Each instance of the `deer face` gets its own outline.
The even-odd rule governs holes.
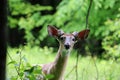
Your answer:
[[[57,39],[59,40],[57,41],[61,42],[59,43],[63,45],[66,50],[67,50],[71,49],[74,45],[79,39],[83,40],[84,39],[88,36],[90,30],[86,29],[88,30],[84,30],[79,32],[74,32],[71,34],[67,34],[62,31],[63,30],[58,30],[58,29],[52,26],[48,25],[48,34],[51,36],[55,37]]]
[[[67,50],[72,48],[73,47],[75,42],[76,42],[75,36],[72,34],[64,34],[60,36],[61,37],[57,39],[63,44],[65,49]]]

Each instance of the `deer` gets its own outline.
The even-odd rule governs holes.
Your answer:
[[[59,48],[56,56],[54,61],[50,63],[46,64],[42,64],[41,67],[42,67],[42,71],[45,75],[50,74],[54,75],[54,77],[48,80],[64,80],[64,75],[66,67],[70,53],[73,48],[74,45],[77,41],[82,40],[86,38],[87,38],[88,35],[90,31],[89,29],[81,30],[83,31],[70,33],[69,34],[65,33],[61,30],[60,30],[54,26],[48,25],[47,30],[48,28],[48,34],[53,37],[57,39],[59,43]],[[40,79],[43,80],[45,79]]]

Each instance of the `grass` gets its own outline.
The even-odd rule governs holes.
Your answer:
[[[78,80],[120,80],[120,62],[118,62],[111,60],[105,60],[99,59],[95,57],[94,59],[89,56],[85,57],[80,56],[79,58],[78,67]],[[56,55],[55,53],[53,54],[52,55],[53,51],[53,50],[46,47],[43,49],[42,49],[38,47],[36,47],[30,48],[26,46],[26,48],[25,46],[21,52],[22,56],[25,57],[26,60],[31,64],[39,64],[48,63],[53,61]],[[69,73],[74,66],[75,66],[76,62],[75,52],[73,51],[71,54],[69,59],[68,62],[65,74],[65,76]],[[15,54],[21,49],[15,48],[17,49],[13,48],[15,49],[11,48],[8,48],[8,52],[10,55],[14,60],[19,62],[19,58],[18,54]],[[9,77],[17,75],[17,73],[16,72],[13,64],[9,64],[11,65],[7,65],[7,79],[9,79]],[[74,70],[64,79],[67,80],[76,80],[75,70]],[[7,58],[7,63],[11,62],[10,61],[10,59],[8,56]]]

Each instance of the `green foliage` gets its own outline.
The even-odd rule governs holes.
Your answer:
[[[104,38],[102,43],[103,47],[105,50],[106,55],[105,53],[104,56],[104,57],[109,58],[109,57],[113,59],[117,59],[120,58],[120,39],[119,41],[120,37],[120,20],[118,19],[117,19],[113,21],[109,20],[105,23],[107,28],[108,25],[107,37],[106,35],[105,38]]]
[[[85,5],[87,5],[86,1],[84,2],[83,0],[79,0],[75,1],[77,0],[72,0],[68,2],[69,1],[63,0],[57,8],[57,12],[55,13],[54,18],[55,18],[53,22],[56,26],[60,27],[66,32],[77,31],[85,28],[85,14],[86,12],[84,11],[87,11],[87,6]]]
[[[57,6],[56,11],[53,15],[41,15],[42,11],[46,10],[51,11],[53,7],[47,6],[42,6],[38,4],[33,5],[28,1],[30,0],[9,0],[9,9],[8,24],[9,28],[18,28],[19,30],[23,29],[25,31],[25,35],[24,37],[27,41],[28,46],[25,46],[25,47],[21,54],[18,49],[10,49],[10,53],[8,49],[8,51],[12,57],[13,58],[12,60],[8,59],[7,67],[8,69],[8,78],[10,78],[10,80],[25,79],[35,80],[38,76],[40,74],[45,75],[41,73],[41,67],[30,65],[33,64],[46,63],[52,61],[55,56],[53,53],[53,49],[47,47],[41,48],[40,47],[34,45],[38,45],[42,42],[45,46],[47,40],[48,41],[50,42],[47,44],[52,44],[54,43],[52,39],[46,37],[48,36],[47,31],[47,26],[48,24],[57,26],[58,28],[62,29],[66,32],[80,31],[81,30],[85,29],[86,22],[86,16],[89,3],[90,0],[72,0],[66,1],[68,0],[62,0],[60,4]],[[119,78],[120,68],[119,66],[120,58],[120,9],[119,4],[120,6],[120,0],[93,0],[93,4],[90,12],[89,21],[89,25],[90,31],[89,40],[93,40],[87,44],[94,50],[98,49],[96,48],[100,48],[104,49],[103,56],[103,58],[108,59],[110,59],[106,61],[104,60],[94,59],[96,60],[96,64],[98,68],[98,76],[93,62],[92,61],[90,57],[82,58],[80,58],[80,62],[78,66],[79,71],[79,79],[86,80],[96,79],[97,75],[99,80],[118,80],[120,77]],[[72,57],[68,65],[69,65],[66,71],[70,71],[73,66],[75,62],[75,57]],[[75,73],[73,73],[65,80],[75,80]],[[101,40],[101,46],[94,47],[93,43],[98,41],[96,40]],[[49,79],[55,76],[52,75],[46,75],[44,78]],[[33,30],[40,27],[39,31],[35,31]],[[88,53],[91,51],[88,49],[86,49],[86,52]],[[116,62],[114,61],[117,60]]]
[[[102,40],[102,47],[105,51],[107,57],[106,58],[111,55],[113,57],[119,57],[120,55],[119,49],[120,51],[119,45],[120,47],[119,37],[118,37],[120,33],[119,29],[120,25],[119,26],[120,20],[119,22],[120,16],[120,10],[119,5],[120,1],[118,0],[111,1],[107,0],[93,0],[93,4],[90,12],[89,21],[89,27],[91,31],[90,34],[90,39],[94,42],[98,40]],[[57,8],[57,12],[55,13],[53,23],[64,30],[66,32],[81,31],[79,30],[85,29],[85,23],[87,11],[89,3],[89,0],[71,0],[69,1],[63,0]],[[90,43],[89,43],[90,47],[95,47]],[[97,47],[100,48],[100,46]]]
[[[18,27],[19,29],[23,29],[25,30],[25,34],[24,38],[28,40],[26,41],[31,44],[39,44],[39,40],[43,40],[43,37],[45,37],[44,35],[42,36],[43,35],[40,36],[36,39],[32,32],[33,29],[39,27],[43,27],[41,26],[45,25],[46,22],[50,20],[51,16],[49,15],[43,16],[41,15],[41,11],[48,10],[48,11],[53,9],[51,8],[53,7],[47,6],[42,6],[38,4],[34,5],[33,5],[26,1],[22,0],[9,0],[9,7],[10,15],[8,17],[9,27],[12,28]],[[38,31],[37,36],[41,34],[41,31]]]
[[[89,4],[89,0],[72,0],[68,1],[66,0],[62,0],[60,4],[57,6],[56,11],[53,15],[41,15],[41,11],[47,10],[49,11],[53,9],[49,6],[42,6],[38,4],[34,5],[30,4],[29,1],[19,0],[9,0],[9,6],[10,14],[8,17],[9,24],[8,24],[10,28],[18,27],[19,29],[23,29],[25,30],[25,34],[24,38],[27,40],[27,44],[30,45],[37,45],[42,42],[43,43],[45,44],[47,40],[48,40],[52,42],[48,44],[53,44],[51,39],[48,39],[48,37],[46,41],[47,33],[47,26],[48,24],[57,26],[58,27],[66,32],[80,31],[81,30],[85,29],[86,22],[86,17],[87,11]],[[119,46],[120,44],[118,39],[120,38],[118,37],[120,33],[119,30],[119,25],[118,25],[120,22],[119,20],[120,16],[120,9],[119,5],[120,1],[118,0],[93,0],[93,4],[90,12],[89,21],[90,35],[89,39],[93,41],[91,42],[97,42],[97,40],[101,40],[102,46],[102,47],[107,55],[105,56],[111,55],[112,57],[115,56],[119,56]],[[32,31],[36,28],[38,28],[39,26],[40,30],[36,32],[37,31]],[[90,45],[91,49],[95,47],[91,43],[87,44]],[[99,46],[95,48],[102,48]]]
[[[8,62],[7,66],[11,65],[15,65],[14,66],[16,70],[17,74],[16,76],[12,76],[11,75],[10,80],[14,80],[15,78],[15,80],[20,79],[24,80],[22,79],[28,79],[35,80],[37,75],[43,74],[41,72],[41,67],[39,66],[34,66],[30,65],[30,64],[25,57],[26,56],[22,56],[20,51],[19,53],[16,54],[20,57],[19,60],[20,58],[19,62],[12,59],[12,58],[11,56],[11,61],[9,62]],[[11,55],[9,53],[9,58]]]
[[[34,64],[31,65],[30,61],[26,58],[26,56],[24,52],[25,51],[29,49],[31,49],[31,48],[26,46],[26,48],[25,46],[23,50],[22,47],[20,50],[18,49],[15,50],[14,48],[14,50],[15,53],[14,54],[8,53],[9,62],[8,60],[7,65],[7,67],[11,68],[10,67],[10,66],[14,66],[12,71],[16,70],[15,71],[13,76],[12,74],[9,78],[11,80],[20,80],[18,79],[23,80],[39,80],[39,79],[44,77],[46,80],[48,80],[53,77],[55,77],[51,74],[52,75],[44,75],[42,72],[41,66],[40,66],[37,64],[32,65]],[[38,47],[33,47],[35,48],[31,50],[34,51],[35,54],[37,51],[37,55],[38,53],[38,48],[39,50],[40,53],[46,52],[45,56],[46,55],[48,55],[48,52],[52,52],[52,49],[49,49],[46,47],[42,49],[40,49]],[[12,56],[13,54],[14,56],[14,57]],[[11,49],[10,47],[9,50]],[[33,58],[33,53],[32,56]],[[10,52],[12,52],[11,50]],[[35,59],[35,56],[34,57]]]
[[[25,46],[22,50],[18,49],[8,48],[8,51],[13,60],[12,61],[14,62],[11,62],[11,58],[10,60],[8,55],[7,59],[7,79],[9,80],[20,80],[18,75],[17,75],[16,71],[14,67],[15,66],[19,69],[20,77],[24,80],[37,80],[34,78],[38,76],[36,75],[41,73],[41,67],[35,66],[32,65],[35,64],[41,64],[51,62],[55,59],[56,54],[50,54],[54,52],[51,51],[53,50],[46,47],[43,49],[42,49],[38,47],[31,48],[27,46]],[[98,59],[97,57],[91,58],[91,56],[83,57],[80,56],[79,58],[78,69],[78,80],[96,80],[98,78],[100,80],[119,80],[120,76],[120,64],[119,66],[120,61],[108,60]],[[76,78],[75,73],[75,69],[68,75],[67,75],[75,65],[76,57],[76,52],[72,52],[72,54],[71,54],[68,62],[67,67],[65,71],[65,80],[75,80]],[[21,52],[21,57],[22,59],[20,69],[19,68],[19,60],[20,56],[19,52]],[[46,75],[46,77],[47,79],[53,77],[53,75]],[[98,73],[96,69],[95,64],[95,62],[98,70]],[[48,53],[49,54],[44,54],[44,52]],[[17,78],[18,76],[18,79]]]

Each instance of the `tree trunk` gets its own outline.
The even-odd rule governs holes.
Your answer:
[[[7,32],[5,32],[7,17],[7,9],[6,4],[7,6],[7,0],[0,0],[0,6],[1,4],[0,9],[0,14],[1,12],[0,17],[0,80],[5,80],[6,78],[5,79],[6,69],[6,34],[5,33]]]

